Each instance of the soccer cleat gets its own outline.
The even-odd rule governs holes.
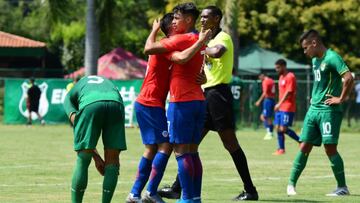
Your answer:
[[[233,201],[243,201],[254,200],[254,201],[258,200],[258,194],[257,192],[253,193],[249,193],[244,191],[243,192],[238,195],[238,196],[233,199]]]
[[[331,193],[325,195],[328,196],[333,196],[331,197],[337,196],[341,196],[350,195],[350,193],[347,187],[347,186],[343,187],[338,187]]]
[[[41,125],[45,125],[45,120],[41,120]]]
[[[285,154],[285,150],[283,149],[278,149],[272,154],[275,155],[281,155]]]
[[[288,185],[287,188],[287,195],[289,196],[293,196],[297,194],[295,188],[296,187],[292,185]]]
[[[140,197],[135,197],[134,194],[130,193],[129,194],[126,199],[126,203],[142,203],[142,201]]]
[[[157,194],[156,194],[152,196],[151,197],[150,192],[146,191],[142,198],[142,203],[165,203],[161,197]]]
[[[273,138],[273,134],[271,132],[267,132],[263,139],[266,140],[271,140]]]
[[[181,190],[178,190],[173,187],[169,186],[170,185],[165,185],[164,187],[159,189],[157,192],[159,196],[170,199],[180,199],[181,194]]]

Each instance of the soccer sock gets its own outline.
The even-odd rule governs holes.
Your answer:
[[[273,131],[273,124],[269,124],[271,125],[268,125],[269,132],[272,133]]]
[[[266,120],[262,122],[264,123],[263,124],[266,130],[267,129],[268,131],[268,124]]]
[[[201,161],[199,155],[198,151],[197,153],[195,153],[191,154],[194,166],[194,189],[193,198],[197,198],[193,200],[200,200],[201,198],[201,194],[202,178],[203,170]]]
[[[287,128],[287,131],[285,133],[290,136],[290,137],[298,142],[299,142],[299,136],[295,133],[297,132],[295,132],[289,128]]]
[[[71,191],[71,195],[72,203],[81,203],[83,198],[84,193],[87,186],[88,176],[88,168],[91,161],[92,155],[91,153],[79,152],[77,155],[76,165],[73,173]]]
[[[119,172],[119,166],[116,164],[111,164],[106,166],[105,165],[104,173],[103,186],[102,203],[110,203],[115,189],[117,184]]]
[[[180,182],[182,189],[182,199],[185,200],[191,200],[193,197],[193,189],[194,183],[193,185],[194,171],[194,167],[192,158],[190,154],[185,154],[181,155],[176,157],[176,158],[178,165],[178,173]]]
[[[345,175],[344,168],[344,164],[342,159],[339,153],[334,154],[336,155],[330,156],[328,157],[331,163],[331,167],[337,182],[337,186],[340,187],[344,187],[346,186]]]
[[[150,196],[156,195],[158,187],[163,176],[169,157],[170,156],[164,153],[158,152],[157,152],[154,159],[152,163],[152,168],[150,176],[149,185],[148,183],[147,191],[150,192]]]
[[[152,160],[147,159],[144,157],[142,157],[139,164],[135,182],[132,188],[131,193],[136,197],[140,197],[142,191],[147,181],[148,181],[151,170]]]
[[[301,151],[300,150],[297,154],[293,163],[293,166],[290,174],[289,183],[287,184],[291,185],[296,186],[298,179],[306,165],[308,158],[308,154],[305,153]]]
[[[256,189],[253,184],[250,175],[246,157],[241,147],[239,149],[232,153],[231,154],[233,161],[242,180],[244,184],[245,191],[249,193],[255,193],[256,191]]]
[[[283,149],[284,151],[285,147],[285,140],[284,133],[279,131],[277,132],[278,136],[278,149]]]

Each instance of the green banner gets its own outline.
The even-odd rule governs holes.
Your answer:
[[[63,79],[37,79],[36,83],[42,91],[39,108],[39,113],[44,119],[46,123],[64,123],[68,122],[63,106],[64,99],[67,93],[66,86],[71,81]],[[29,111],[26,108],[26,94],[29,87],[28,79],[6,79],[5,82],[4,109],[4,117],[3,122],[6,124],[22,124],[26,123]],[[130,80],[128,81],[113,81],[116,86],[118,87],[123,98],[125,109],[126,126],[133,126],[135,121],[135,116],[133,111],[135,98],[140,90],[142,82],[142,80]],[[38,122],[37,114],[33,113],[31,118],[36,122]]]
[[[42,91],[39,108],[39,113],[44,119],[47,124],[58,123],[66,123],[68,122],[63,105],[65,97],[67,93],[66,89],[66,85],[71,82],[71,80],[61,79],[37,79],[36,83]],[[26,94],[29,87],[28,79],[6,79],[5,82],[4,109],[4,117],[3,122],[6,124],[25,124],[29,113],[26,107]],[[125,123],[126,127],[132,127],[137,124],[134,109],[134,103],[136,98],[140,91],[143,80],[126,80],[128,81],[113,80],[113,82],[118,88],[123,99],[125,108]],[[240,98],[242,83],[238,80],[233,80],[231,86],[232,91],[234,98],[234,109],[236,118],[239,119],[240,105]],[[39,122],[36,114],[32,111],[32,118],[34,122]]]

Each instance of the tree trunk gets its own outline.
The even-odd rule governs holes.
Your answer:
[[[91,75],[97,75],[97,60],[98,62],[100,44],[99,39],[99,29],[95,13],[96,8],[96,0],[87,0],[87,4],[86,25],[86,30],[85,51],[85,74],[86,76]]]
[[[238,25],[238,14],[240,7],[240,1],[236,0],[226,0],[224,22],[224,28],[227,33],[229,33],[232,38],[234,47],[234,66],[233,66],[235,75],[237,73],[239,62],[239,35],[237,31]]]

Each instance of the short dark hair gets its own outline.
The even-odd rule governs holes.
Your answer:
[[[214,16],[218,16],[220,19],[221,20],[223,16],[221,9],[216,6],[210,5],[212,6],[208,6],[204,8],[204,10],[206,9],[211,10],[211,14]]]
[[[173,13],[166,13],[162,18],[160,21],[160,27],[163,33],[167,36],[168,36],[172,22],[173,18]]]
[[[279,59],[274,63],[277,65],[285,66],[286,68],[287,62],[283,59]]]
[[[300,45],[304,40],[309,39],[315,39],[321,42],[322,42],[320,35],[315,29],[311,29],[307,31],[302,34],[299,39]]]
[[[180,12],[181,14],[190,15],[193,17],[194,21],[196,21],[200,13],[198,9],[197,9],[195,4],[191,2],[187,2],[189,3],[185,3],[179,4],[173,8],[173,12],[176,13],[176,12]]]

